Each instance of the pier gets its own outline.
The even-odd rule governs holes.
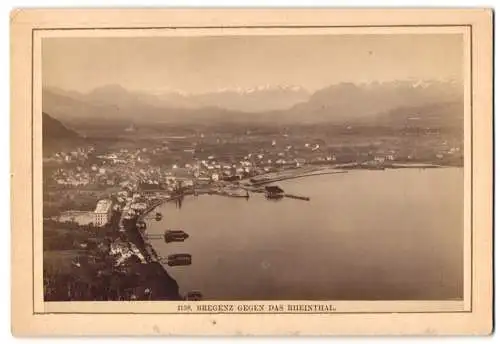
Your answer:
[[[310,198],[305,196],[294,195],[290,194],[285,194],[284,197],[286,197],[294,199],[302,200],[306,201],[310,201]]]
[[[325,171],[318,170],[314,171],[296,174],[285,175],[274,177],[270,177],[268,178],[262,177],[252,182],[252,186],[256,187],[261,186],[279,181],[309,177],[316,176],[333,174],[346,173],[348,172],[345,170],[334,170],[336,171],[331,170]]]
[[[139,220],[141,220],[155,218],[155,215],[151,215],[150,213],[157,207],[165,202],[169,200],[170,199],[162,199],[164,200],[159,200],[154,202],[149,206],[141,213],[138,219]]]
[[[243,198],[248,199],[250,196],[249,192],[246,190],[245,189],[246,193],[234,193],[223,190],[221,191],[216,192],[217,195],[229,197],[236,198]],[[242,190],[244,190],[243,187]]]
[[[148,239],[164,239],[164,234],[147,234],[144,236]]]

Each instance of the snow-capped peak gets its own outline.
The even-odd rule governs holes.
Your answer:
[[[418,80],[414,82],[413,81],[412,87],[415,88],[422,87],[420,88],[425,88],[429,87],[431,83],[427,81],[423,80]]]
[[[189,96],[204,95],[215,93],[237,93],[242,95],[246,94],[250,94],[260,92],[277,91],[302,92],[300,91],[308,92],[302,87],[297,85],[279,84],[275,85],[267,84],[261,84],[261,85],[250,87],[220,87],[213,91],[199,92],[194,92],[192,93],[180,90],[173,89],[167,90],[163,89],[159,90],[153,90],[148,93],[155,95],[161,95],[169,93],[174,94],[185,97]]]
[[[235,92],[241,94],[246,94],[258,92],[273,91],[279,91],[281,90],[286,91],[299,92],[303,90],[302,86],[282,84],[283,85],[276,85],[264,84],[253,87],[249,87],[245,88],[239,87],[231,89],[232,88],[222,88],[217,90],[218,93],[227,92]]]

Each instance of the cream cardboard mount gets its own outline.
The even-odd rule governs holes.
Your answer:
[[[489,335],[492,331],[493,132],[492,127],[492,10],[479,9],[303,9],[299,10],[257,9],[101,9],[18,9],[11,12],[12,331],[15,336],[102,335]]]

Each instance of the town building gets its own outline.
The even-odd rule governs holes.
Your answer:
[[[147,209],[147,204],[143,202],[137,202],[139,203],[135,203],[131,204],[130,208],[137,211],[145,211],[143,210]]]
[[[96,208],[94,212],[94,225],[100,227],[104,226],[110,221],[112,214],[112,201],[108,199],[103,199],[98,201]]]

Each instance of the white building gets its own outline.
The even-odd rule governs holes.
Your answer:
[[[105,225],[110,221],[112,213],[112,201],[108,199],[104,199],[99,201],[98,202],[96,208],[94,212],[94,225],[101,227]]]
[[[141,211],[145,210],[147,208],[147,204],[142,202],[137,202],[139,203],[134,203],[131,205],[131,209]]]

